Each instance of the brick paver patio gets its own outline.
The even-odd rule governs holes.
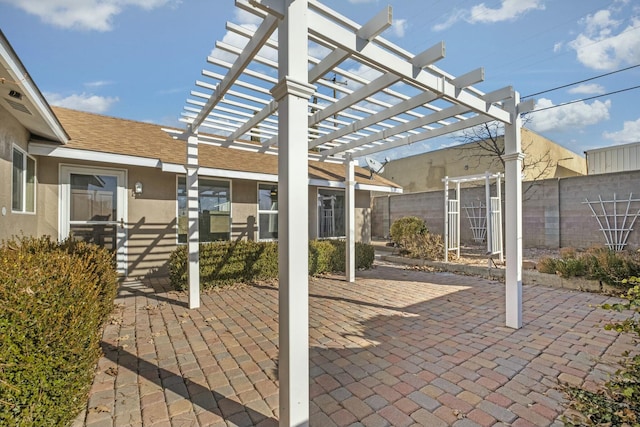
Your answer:
[[[611,299],[604,296],[538,286],[524,286],[524,327],[517,331],[504,327],[504,292],[502,283],[467,276],[411,270],[384,264],[372,270],[359,272],[356,285],[330,278],[312,279],[310,285],[310,425],[320,427],[343,426],[560,426],[563,394],[556,389],[559,381],[575,384],[602,382],[612,369],[613,356],[632,346],[628,339],[601,330],[598,325],[618,315],[594,307]],[[171,291],[166,278],[123,282],[113,319],[104,332],[104,356],[100,361],[87,408],[78,418],[73,427],[124,426],[278,426],[277,347],[277,288],[269,285],[240,287],[202,295],[202,308],[189,311],[186,294]]]

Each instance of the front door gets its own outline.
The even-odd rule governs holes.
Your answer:
[[[75,239],[94,243],[115,253],[118,272],[123,275],[127,274],[126,261],[126,171],[97,168],[89,168],[73,166],[61,166],[61,195],[60,236],[61,240],[70,236]]]

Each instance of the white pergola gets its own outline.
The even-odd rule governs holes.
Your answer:
[[[520,329],[522,322],[521,286],[522,282],[521,167],[520,114],[532,109],[532,102],[521,104],[518,93],[508,86],[485,94],[472,86],[484,80],[484,71],[480,68],[456,78],[433,65],[445,55],[444,43],[439,43],[417,54],[406,51],[379,36],[392,24],[392,9],[388,6],[363,25],[351,21],[314,0],[236,0],[234,5],[260,19],[256,30],[228,23],[227,31],[247,40],[243,49],[219,42],[215,47],[226,56],[208,57],[211,70],[205,70],[182,114],[187,125],[187,175],[189,226],[189,307],[199,307],[198,214],[198,144],[210,144],[278,155],[279,239],[279,346],[280,426],[308,426],[309,412],[308,286],[308,161],[342,162],[345,168],[346,232],[347,250],[346,279],[355,281],[354,159],[496,120],[505,124],[506,238],[506,326]]]

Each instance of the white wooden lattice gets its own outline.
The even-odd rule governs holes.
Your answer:
[[[448,250],[454,250],[459,251],[459,235],[458,237],[459,229],[459,200],[453,199],[448,201],[448,213],[449,218],[448,225],[449,229],[448,236]]]
[[[640,202],[640,199],[633,199],[630,192],[628,199],[617,199],[615,192],[612,200],[605,200],[599,195],[597,201],[589,201],[587,198],[583,203],[589,206],[605,238],[607,247],[616,251],[622,251],[626,245],[629,235],[633,229],[636,219],[640,213],[640,209],[631,209],[632,202]]]
[[[502,220],[501,201],[500,197],[490,197],[490,208],[489,217],[491,222],[490,225],[490,243],[488,246],[488,251],[492,254],[500,254],[501,262],[503,253],[502,240]]]
[[[486,238],[486,230],[487,232],[486,222],[487,218],[486,213],[486,207],[481,201],[477,207],[473,202],[470,206],[466,206],[464,207],[467,217],[469,221],[471,230],[473,235],[473,240],[479,243],[484,242]]]

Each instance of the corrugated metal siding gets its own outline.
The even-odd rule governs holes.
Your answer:
[[[588,170],[588,174],[598,174],[636,170],[640,170],[640,142],[629,144],[593,150],[589,150],[585,152],[587,158]]]

